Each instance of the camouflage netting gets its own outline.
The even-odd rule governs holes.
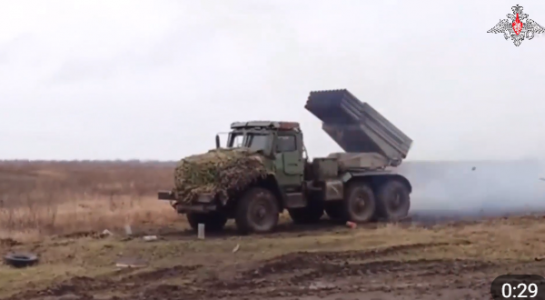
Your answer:
[[[199,194],[206,193],[216,194],[219,193],[226,198],[228,191],[238,190],[246,186],[254,180],[267,176],[267,170],[260,155],[241,149],[219,149],[217,150],[212,150],[206,153],[187,157],[181,160],[175,170],[174,178],[175,180],[175,190],[182,201],[187,202],[196,198]]]

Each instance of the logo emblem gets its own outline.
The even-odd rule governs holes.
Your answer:
[[[511,39],[516,47],[520,46],[523,40],[527,39],[529,40],[533,39],[535,35],[545,33],[545,28],[534,21],[528,18],[528,14],[523,13],[523,7],[517,4],[516,6],[510,7],[513,13],[507,14],[507,19],[502,19],[491,29],[486,32],[496,34],[503,33],[506,40]]]

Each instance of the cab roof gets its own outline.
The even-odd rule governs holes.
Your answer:
[[[300,129],[300,126],[298,122],[274,121],[247,121],[245,122],[233,122],[231,125],[231,129],[241,129],[260,128],[264,129],[283,130],[293,130]]]

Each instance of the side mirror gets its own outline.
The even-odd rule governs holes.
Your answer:
[[[219,135],[216,135],[215,138],[216,149],[219,149],[220,147],[220,139]]]

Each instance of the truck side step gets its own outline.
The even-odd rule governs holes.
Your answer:
[[[290,209],[293,208],[299,208],[306,207],[307,203],[307,201],[305,197],[302,192],[296,192],[294,193],[286,193],[286,199],[285,204],[286,208]]]

